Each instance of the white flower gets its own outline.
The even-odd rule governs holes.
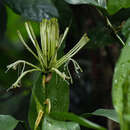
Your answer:
[[[57,59],[57,53],[66,36],[68,32],[69,28],[67,27],[63,35],[60,36],[59,33],[59,29],[58,22],[56,18],[53,18],[49,20],[45,19],[40,23],[40,33],[41,41],[40,46],[37,40],[32,27],[30,23],[28,22],[25,23],[25,27],[29,37],[31,40],[35,48],[37,53],[34,53],[31,48],[27,45],[22,36],[20,32],[18,30],[18,35],[21,41],[26,48],[38,61],[40,65],[41,66],[37,66],[32,64],[28,62],[23,60],[19,60],[7,66],[8,70],[11,68],[16,69],[19,64],[23,64],[23,69],[20,76],[19,76],[17,80],[11,87],[12,88],[19,87],[19,84],[22,78],[27,74],[34,71],[39,71],[45,73],[43,74],[47,74],[55,71],[56,73],[66,81],[67,79],[71,79],[70,72],[69,73],[69,77],[63,72],[61,72],[57,69],[62,65],[66,63],[67,65],[69,61],[71,61],[75,64],[74,65],[76,71],[80,68],[77,62],[71,58],[89,41],[89,39],[86,34],[84,34],[80,41],[72,48],[69,52],[59,59]],[[31,69],[24,71],[25,65],[28,65],[33,68]]]

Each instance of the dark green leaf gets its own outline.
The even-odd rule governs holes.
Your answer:
[[[53,0],[56,7],[58,11],[59,15],[59,20],[61,29],[65,29],[68,25],[69,27],[70,22],[73,17],[72,11],[68,4],[63,0]]]
[[[44,118],[44,120],[42,126],[42,130],[80,130],[80,128],[78,124],[73,122],[69,122],[59,121],[53,119],[47,116]]]
[[[18,123],[20,121],[18,121],[11,116],[7,115],[0,115],[0,129],[3,130],[14,130],[14,129]]]
[[[126,43],[126,45],[122,50],[121,54],[115,69],[113,80],[113,86],[112,93],[113,103],[116,110],[118,114],[120,120],[121,128],[123,130],[127,130],[129,129],[124,129],[127,123],[126,122],[124,118],[124,115],[129,115],[130,113],[130,35]]]
[[[60,117],[61,118],[65,120],[73,121],[79,123],[79,124],[88,128],[90,128],[98,130],[104,130],[106,129],[102,127],[88,120],[87,120],[84,118],[71,113],[63,112],[52,112],[54,113],[50,113],[50,116],[54,118]]]
[[[88,33],[88,37],[91,39],[87,46],[87,48],[94,48],[92,49],[102,47],[109,45],[114,43],[112,42],[115,42],[114,38],[112,37],[108,31],[109,30],[106,30],[104,25],[102,24],[98,24],[98,22],[96,27],[95,25],[95,27],[90,29]]]
[[[23,16],[27,19],[31,20],[40,21],[44,18],[49,18],[53,16],[56,17],[58,16],[58,14],[57,10],[51,0],[3,0],[5,3],[17,13]]]
[[[130,33],[130,17],[125,23],[123,26],[122,31],[123,35],[127,38],[129,37]]]
[[[119,123],[119,122],[116,111],[113,109],[99,109],[91,113],[86,113],[81,116],[85,117],[96,116],[102,116],[112,120],[118,123]]]

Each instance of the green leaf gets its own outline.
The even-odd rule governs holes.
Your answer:
[[[122,50],[120,57],[117,64],[116,65],[116,66],[113,79],[113,83],[112,94],[113,104],[118,114],[120,120],[121,128],[123,130],[129,130],[124,128],[126,127],[124,126],[128,126],[128,124],[124,117],[124,115],[129,115],[130,113],[130,35],[126,43],[126,45]]]
[[[108,5],[107,9],[109,13],[110,14],[114,14],[120,10],[120,9],[125,8],[129,8],[130,6],[130,0],[108,0],[108,2],[107,7]]]
[[[21,15],[27,19],[36,21],[40,21],[44,18],[49,18],[53,16],[56,17],[58,16],[58,14],[57,10],[54,5],[52,1],[50,0],[3,0],[12,10]]]
[[[67,122],[55,120],[47,116],[44,118],[44,120],[42,124],[42,130],[80,130],[80,127],[77,123],[73,122]]]
[[[47,83],[47,97],[50,98],[51,102],[51,112],[66,112],[68,111],[69,103],[69,87],[67,83],[57,75],[55,74],[57,73],[53,73],[53,76],[50,82],[49,83],[48,85]]]
[[[108,31],[106,31],[104,25],[102,24],[97,23],[97,25],[93,28],[90,29],[88,33],[88,37],[91,39],[89,43],[88,43],[86,47],[89,48],[93,48],[91,49],[103,47],[114,43],[115,41],[113,37],[112,37]]]
[[[81,116],[85,117],[96,116],[102,116],[112,120],[118,123],[119,123],[118,117],[116,111],[113,109],[99,109],[91,113],[85,113]]]
[[[51,102],[51,111],[54,112],[58,111],[60,112],[64,112],[68,111],[69,99],[69,89],[68,84],[64,81],[57,75],[54,73],[53,72],[52,78],[49,83],[46,84],[46,91],[43,89],[42,84],[42,75],[40,72],[39,74],[35,75],[36,81],[33,87],[31,99],[30,104],[29,114],[28,119],[29,119],[29,123],[32,129],[34,128],[34,124],[36,120],[38,113],[38,111],[41,107],[44,108],[44,102],[46,98],[49,98]]]
[[[106,8],[106,0],[97,0],[99,1],[93,0],[64,0],[67,2],[71,4],[88,4],[96,6],[103,8]]]
[[[123,26],[122,31],[123,34],[127,39],[130,35],[130,17],[125,23]]]
[[[22,44],[16,44],[19,43],[19,38],[17,34],[17,30],[20,30],[21,33],[25,40],[25,41],[28,40],[28,36],[26,30],[23,26],[25,22],[25,20],[20,16],[14,13],[11,9],[7,7],[6,9],[7,9],[8,20],[7,23],[6,35],[10,42],[11,40],[12,44],[13,42],[15,46],[21,47],[20,45]],[[39,36],[39,24],[35,22],[31,22],[32,25],[35,31],[35,35],[38,36]]]
[[[42,82],[42,74],[40,73],[34,73],[35,78],[34,82],[34,86],[33,86],[31,98],[30,103],[29,113],[28,118],[30,126],[32,130],[34,129],[35,122],[37,118],[39,110],[43,108],[44,107],[45,95],[45,90],[43,89]]]
[[[101,127],[101,126],[94,123],[88,120],[87,120],[84,118],[71,113],[63,112],[52,112],[54,113],[50,113],[50,116],[54,118],[60,117],[61,118],[65,120],[73,121],[79,123],[79,124],[88,128],[90,128],[98,130],[105,130],[105,128]]]
[[[14,129],[18,123],[20,121],[18,121],[11,116],[7,115],[0,115],[0,129],[3,130],[14,130]]]

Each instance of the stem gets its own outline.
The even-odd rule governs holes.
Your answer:
[[[35,122],[35,125],[34,130],[38,130],[37,129],[40,123],[44,113],[42,110],[39,110],[39,112],[37,118]]]
[[[45,113],[49,114],[51,110],[51,102],[49,98],[47,98],[47,92],[45,87],[46,81],[46,77],[47,76],[43,75],[42,84],[45,94],[45,100],[44,104],[46,105],[45,108]]]
[[[42,110],[42,107],[44,105],[44,100],[42,105],[40,103],[38,103],[39,101],[37,99],[34,94],[34,98],[37,104],[38,103],[37,105],[39,105],[41,108],[38,110],[38,114],[35,122],[34,130],[37,130],[37,129],[42,119],[43,119],[45,113],[46,108],[44,109],[44,106]],[[46,90],[45,90],[45,78],[47,77],[44,74],[42,79],[42,87],[43,87],[43,91],[44,91],[45,99],[46,99]],[[44,110],[43,109],[44,109]]]
[[[118,39],[122,44],[124,47],[125,45],[125,44],[123,40],[121,38],[117,33],[111,23],[109,19],[106,17],[107,24],[109,25],[110,29],[112,29],[112,30]]]

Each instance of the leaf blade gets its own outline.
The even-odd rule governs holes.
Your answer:
[[[7,115],[0,115],[0,129],[3,130],[14,130],[14,129],[18,123],[19,121],[12,117],[13,116]]]
[[[62,112],[52,112],[54,113],[50,113],[50,116],[54,118],[57,118],[57,116],[65,120],[73,121],[79,123],[79,124],[88,128],[91,128],[99,130],[105,130],[105,128],[101,127],[101,126],[94,123],[90,121],[85,119],[85,118],[78,116],[72,113]]]

